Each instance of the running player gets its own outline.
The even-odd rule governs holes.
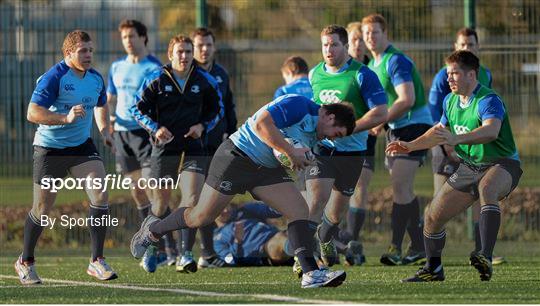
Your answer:
[[[201,136],[213,128],[215,118],[219,110],[220,94],[214,78],[193,63],[193,43],[189,37],[178,35],[169,40],[168,54],[171,64],[165,65],[146,80],[139,100],[132,110],[137,121],[152,135],[153,139],[151,158],[151,177],[156,178],[171,178],[174,182],[178,172],[182,172],[179,183],[182,196],[180,207],[190,207],[196,204],[203,185],[206,166],[205,152]],[[172,187],[168,184],[154,190],[153,201],[160,213],[155,215],[164,215],[168,208]],[[192,258],[187,258],[190,260],[177,264],[177,271],[184,272],[197,272],[197,265]]]
[[[322,54],[324,60],[311,70],[309,75],[314,94],[314,101],[319,104],[344,103],[351,104],[355,108],[356,123],[353,135],[333,141],[324,140],[316,149],[318,163],[306,169],[305,174],[308,203],[310,210],[310,220],[321,223],[317,235],[320,242],[322,260],[327,265],[332,266],[338,259],[333,239],[337,237],[341,220],[343,215],[349,206],[349,202],[361,173],[367,146],[368,130],[383,123],[387,117],[386,95],[375,73],[366,66],[352,59],[348,54],[348,35],[346,29],[337,25],[331,25],[324,28],[321,33]]]
[[[436,145],[443,144],[453,145],[461,161],[457,170],[443,185],[428,208],[425,216],[424,241],[427,254],[427,263],[414,276],[404,279],[403,282],[443,281],[445,277],[441,258],[446,236],[444,227],[449,220],[469,207],[474,201],[479,200],[481,207],[480,220],[481,252],[471,254],[470,261],[478,271],[483,282],[492,278],[492,253],[495,245],[500,224],[500,210],[498,202],[507,196],[517,185],[522,174],[518,153],[515,145],[505,104],[494,91],[480,84],[477,77],[480,69],[479,60],[471,51],[454,51],[446,60],[449,85],[452,91],[443,101],[443,113],[439,123],[424,134],[411,142],[395,141],[388,145],[386,152],[391,155],[431,148]]]
[[[236,194],[248,191],[282,214],[288,221],[288,235],[294,254],[298,257],[303,269],[302,288],[309,288],[327,286],[339,286],[345,279],[346,275],[344,271],[332,271],[325,269],[319,269],[313,257],[313,235],[317,224],[308,220],[309,212],[305,201],[295,186],[291,177],[275,158],[272,149],[282,152],[290,159],[293,169],[301,169],[313,162],[306,158],[307,148],[295,148],[285,140],[283,136],[291,137],[310,147],[318,140],[327,137],[331,139],[351,134],[354,127],[354,115],[351,108],[343,104],[336,104],[319,106],[303,96],[295,95],[286,95],[263,107],[245,122],[242,127],[220,146],[211,163],[207,179],[197,206],[190,208],[182,207],[161,221],[153,216],[148,216],[141,228],[132,239],[131,252],[137,258],[143,255],[147,247],[158,240],[161,235],[172,230],[188,227],[195,228],[211,223],[229,203]]]
[[[291,56],[284,61],[281,68],[281,73],[284,80],[286,84],[278,88],[274,94],[274,99],[286,94],[297,94],[302,95],[312,100],[313,94],[312,89],[308,77],[309,69],[306,61],[302,57],[298,56]]]
[[[91,67],[94,49],[92,39],[87,33],[80,30],[74,30],[65,37],[62,48],[64,59],[39,77],[28,107],[27,119],[32,123],[39,124],[34,140],[33,181],[33,206],[26,219],[24,229],[24,243],[23,252],[15,263],[15,269],[22,285],[40,284],[41,280],[35,269],[34,249],[44,228],[41,224],[42,217],[48,215],[54,203],[57,193],[47,188],[44,180],[54,178],[63,178],[69,174],[75,178],[88,178],[100,180],[104,184],[105,172],[104,165],[90,136],[94,114],[96,123],[106,145],[112,147],[113,141],[109,133],[109,114],[106,98],[104,81],[101,75]],[[107,225],[94,223],[89,226],[92,252],[87,273],[99,280],[111,280],[117,278],[116,272],[106,263],[103,253]],[[87,186],[86,191],[90,200],[89,217],[99,219],[108,214],[108,192],[99,188],[91,188]]]
[[[107,101],[111,108],[111,121],[114,125],[114,135],[116,154],[116,170],[132,180],[131,194],[135,202],[141,222],[145,219],[152,207],[151,202],[148,197],[150,193],[141,188],[137,181],[142,177],[148,178],[150,171],[150,162],[151,146],[148,133],[138,124],[131,113],[130,108],[135,104],[137,97],[137,91],[141,86],[146,76],[161,66],[160,62],[155,56],[151,55],[147,48],[148,38],[146,26],[137,20],[123,20],[118,27],[124,48],[127,55],[113,62],[110,67],[107,91]],[[148,252],[141,262],[143,269],[148,272],[154,272],[157,267],[157,260],[156,255]],[[165,248],[169,262],[174,263],[174,241],[171,234],[165,237]],[[162,216],[159,211],[154,211],[158,217],[164,217],[170,213],[170,209],[167,209]]]
[[[387,28],[385,18],[378,14],[367,15],[362,20],[362,32],[365,43],[372,56],[369,66],[376,73],[384,88],[388,99],[388,117],[386,121],[389,127],[387,131],[387,142],[398,140],[411,140],[421,135],[432,126],[432,119],[425,99],[423,86],[418,72],[412,60],[390,43],[387,36]],[[391,217],[392,233],[392,240],[388,252],[380,257],[381,264],[390,265],[418,263],[425,259],[425,255],[422,238],[422,226],[420,220],[419,202],[414,192],[414,180],[418,167],[422,165],[427,151],[423,150],[396,156],[387,156],[386,161],[391,177],[393,193],[393,204]],[[410,234],[411,244],[405,256],[401,257],[401,247],[406,230]],[[384,124],[372,130],[378,135],[383,129]]]

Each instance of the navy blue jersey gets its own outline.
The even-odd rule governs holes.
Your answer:
[[[235,105],[232,91],[230,87],[230,81],[228,73],[222,66],[214,62],[211,67],[208,73],[213,76],[217,83],[222,96],[219,112],[217,118],[214,119],[215,126],[213,130],[207,134],[207,144],[216,148],[217,148],[222,141],[223,134],[226,133],[230,135],[237,131],[237,121]]]
[[[170,65],[166,65],[151,74],[144,82],[138,96],[138,101],[131,109],[134,116],[138,123],[153,136],[161,126],[165,126],[175,137],[175,141],[181,141],[191,126],[201,123],[205,126],[206,133],[215,126],[214,120],[218,113],[221,96],[217,83],[213,77],[200,68],[193,65],[184,84],[179,84],[175,78]]]

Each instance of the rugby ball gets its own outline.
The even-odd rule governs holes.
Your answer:
[[[273,148],[273,153],[275,157],[282,166],[289,168],[292,166],[291,162],[287,155],[274,149]],[[292,138],[285,138],[286,141],[294,147],[297,148],[307,148],[307,147],[297,140]],[[310,149],[310,151],[305,152],[306,158],[306,159],[310,160],[314,160],[314,156]]]

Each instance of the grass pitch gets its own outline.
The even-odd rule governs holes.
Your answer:
[[[435,283],[401,284],[399,280],[413,274],[418,267],[409,266],[387,267],[378,264],[378,256],[383,250],[382,245],[365,245],[368,263],[360,267],[345,267],[338,265],[333,268],[346,270],[348,276],[344,284],[337,288],[301,289],[299,280],[293,276],[290,267],[228,268],[198,271],[194,274],[181,274],[174,271],[174,267],[159,267],[156,273],[146,273],[139,267],[138,262],[129,256],[126,250],[118,250],[116,256],[109,256],[108,261],[119,274],[119,279],[108,282],[96,282],[84,272],[89,261],[83,256],[87,251],[72,252],[50,251],[38,251],[37,270],[45,283],[41,286],[22,287],[19,283],[13,268],[13,262],[18,254],[14,252],[2,252],[0,260],[0,303],[55,303],[84,304],[99,303],[107,304],[124,303],[150,303],[154,304],[183,303],[336,303],[344,302],[363,303],[454,303],[459,304],[492,303],[540,303],[540,248],[534,244],[500,242],[497,246],[497,253],[507,257],[508,263],[495,267],[492,282],[481,282],[477,273],[468,263],[469,241],[465,244],[448,243],[444,260],[447,281]]]

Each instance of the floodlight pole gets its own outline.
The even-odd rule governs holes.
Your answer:
[[[475,0],[464,0],[464,26],[469,28],[476,29],[476,15]],[[474,229],[473,210],[472,206],[467,209],[467,234],[469,239],[473,240],[475,239],[474,234]]]
[[[206,0],[196,0],[196,26],[199,27],[207,27],[208,25],[208,20],[207,15],[208,17],[207,10],[207,5]]]

